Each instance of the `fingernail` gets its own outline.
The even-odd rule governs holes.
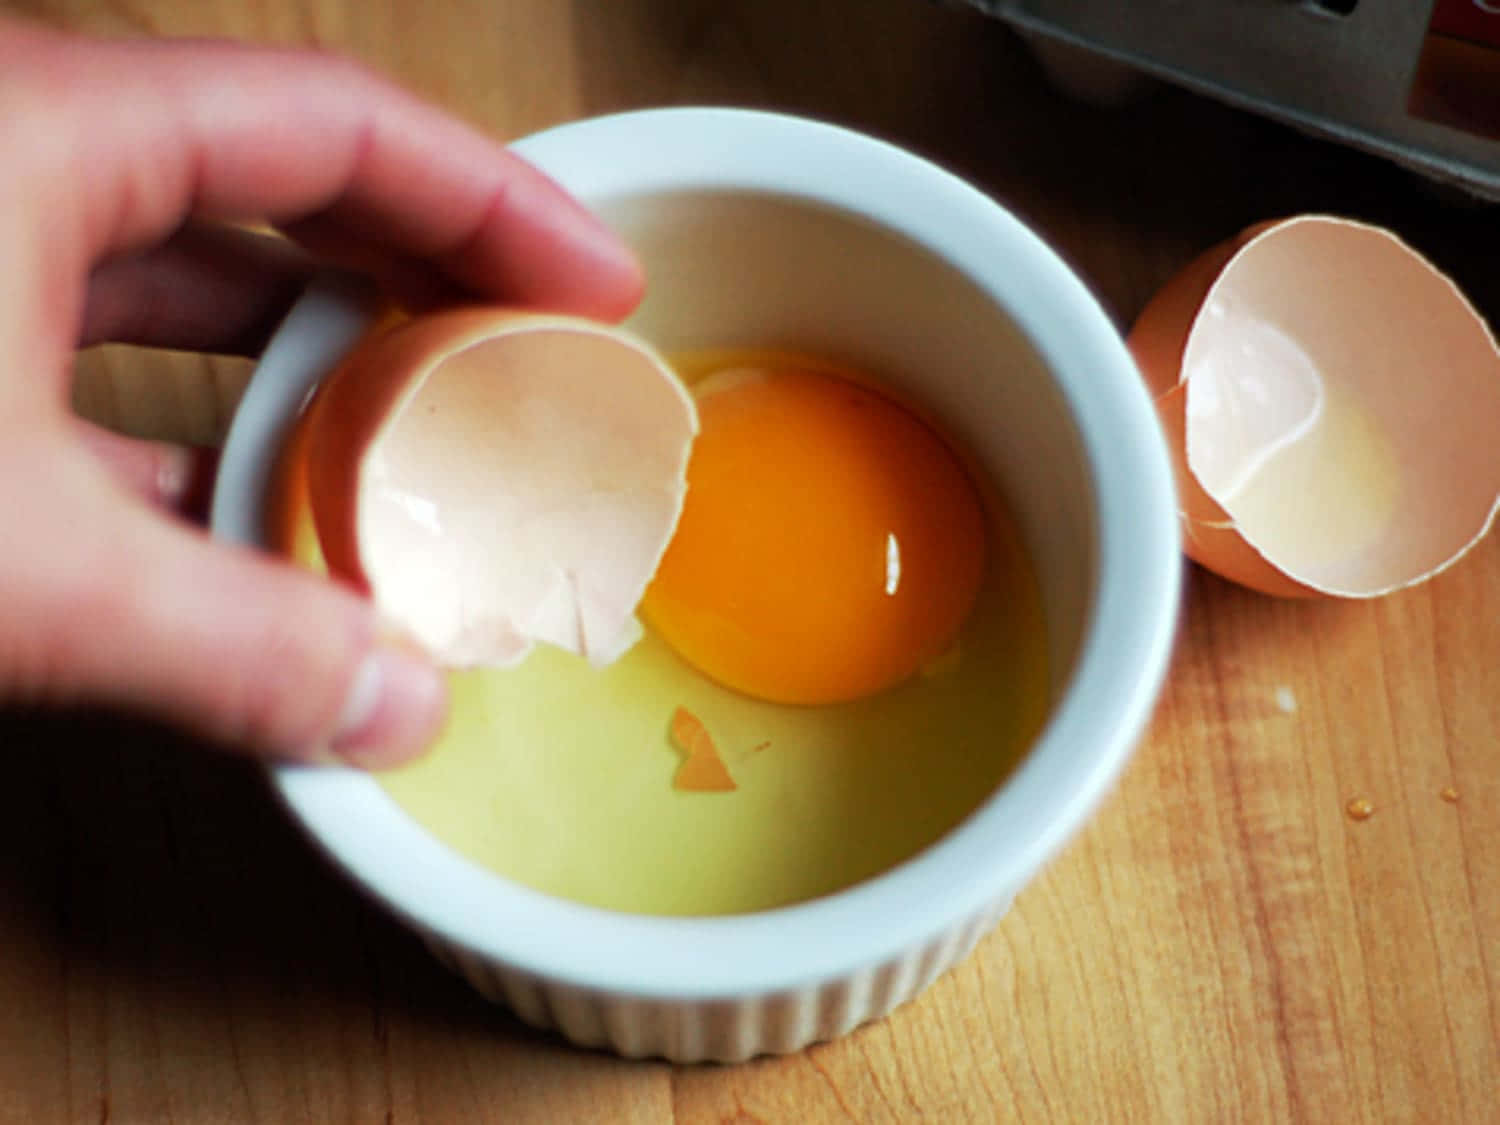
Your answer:
[[[429,748],[440,729],[446,713],[446,687],[442,675],[430,662],[396,648],[381,645],[368,654],[355,674],[331,747],[336,756],[348,764],[367,769],[391,767],[419,756]]]
[[[163,446],[160,450],[154,482],[154,499],[160,504],[196,522],[205,522],[209,511],[218,459],[217,451],[198,448]]]
[[[159,449],[154,482],[154,499],[164,506],[175,509],[187,493],[192,479],[193,462],[192,454],[185,448],[164,446]]]

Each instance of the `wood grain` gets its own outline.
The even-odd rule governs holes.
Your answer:
[[[908,1008],[833,1045],[731,1068],[628,1063],[558,1045],[483,1003],[431,961],[414,938],[334,876],[281,816],[251,768],[147,724],[106,715],[0,713],[0,747],[11,765],[0,810],[0,1122],[981,1122],[1489,1122],[1500,1116],[1500,543],[1493,536],[1460,566],[1418,590],[1370,603],[1275,602],[1193,572],[1175,666],[1150,735],[1110,803],[970,959]],[[1165,88],[1119,110],[1092,109],[1054,95],[1016,38],[971,13],[915,0],[427,0],[109,0],[35,0],[9,6],[69,26],[131,35],[223,34],[346,50],[505,138],[577,116],[638,105],[701,102],[772,106],[846,122],[935,157],[1014,207],[1076,264],[1121,324],[1192,254],[1254,220],[1299,211],[1335,210],[1390,225],[1456,275],[1493,323],[1500,322],[1500,228],[1494,213],[1436,191],[1391,167]],[[83,413],[134,432],[205,442],[221,436],[245,376],[244,363],[104,348],[81,358],[75,400]],[[1345,812],[1360,797],[1374,809],[1363,821]]]

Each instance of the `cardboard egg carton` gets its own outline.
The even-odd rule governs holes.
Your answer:
[[[1387,157],[1419,172],[1491,200],[1500,200],[1500,0],[1129,0],[961,0],[1020,29],[1032,42],[1050,71],[1062,84],[1077,89],[1107,92],[1120,86],[1093,67],[1123,64],[1133,73],[1152,75],[1317,134]]]

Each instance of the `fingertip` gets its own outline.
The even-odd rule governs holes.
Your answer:
[[[646,283],[645,270],[634,253],[627,250],[627,260],[619,269],[608,298],[595,315],[612,322],[624,320],[639,306],[645,295]]]
[[[555,218],[557,235],[567,246],[575,263],[570,278],[570,298],[578,311],[610,321],[622,320],[640,304],[645,288],[644,270],[635,252],[596,216],[570,198],[570,205]]]
[[[447,695],[445,677],[423,655],[383,640],[380,621],[366,599],[286,564],[213,541],[200,533],[115,504],[104,494],[107,537],[48,581],[52,625],[37,662],[61,670],[47,689],[148,709],[244,753],[288,762],[338,762],[379,769],[416,757],[432,745],[446,717]]]
[[[523,164],[499,187],[480,227],[445,263],[451,272],[477,288],[537,306],[549,307],[611,321],[623,319],[639,304],[645,289],[644,269],[632,248],[604,222],[553,180],[532,166]]]
[[[355,671],[329,749],[338,760],[358,768],[375,770],[393,767],[422,756],[432,746],[447,716],[447,690],[443,674],[424,657],[387,644],[379,644],[366,655]]]

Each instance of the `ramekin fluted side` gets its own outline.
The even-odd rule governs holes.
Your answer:
[[[839,1036],[887,1014],[913,998],[968,955],[980,939],[1002,918],[1010,904],[1009,896],[940,933],[918,947],[854,973],[792,989],[759,995],[692,998],[634,996],[584,987],[534,974],[467,950],[430,934],[425,938],[432,953],[488,999],[504,1005],[529,1025],[556,1032],[580,1046],[607,1049],[629,1058],[662,1058],[677,1063],[740,1062],[758,1055],[787,1053]]]

